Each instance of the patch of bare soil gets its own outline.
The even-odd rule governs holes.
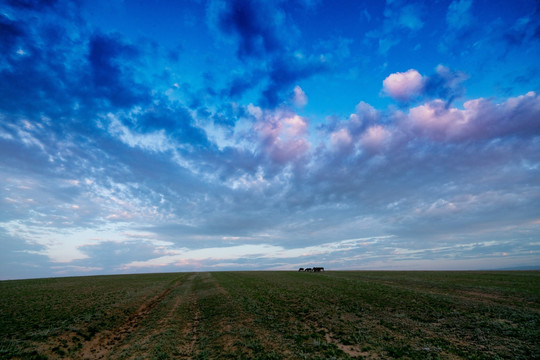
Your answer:
[[[459,291],[458,294],[470,300],[474,299],[474,300],[486,302],[490,302],[494,301],[498,302],[511,301],[515,300],[516,301],[522,301],[522,299],[512,299],[498,294],[488,293],[476,291]]]
[[[349,356],[353,358],[358,357],[370,359],[378,359],[380,358],[378,354],[374,352],[362,351],[359,346],[355,345],[346,345],[339,343],[336,339],[332,338],[331,334],[328,332],[326,332],[325,337],[327,343],[335,344],[338,348],[344,352]]]
[[[109,352],[126,338],[131,333],[138,328],[139,325],[160,302],[169,295],[174,288],[180,286],[180,280],[171,287],[154,297],[149,301],[142,305],[137,311],[130,315],[126,321],[119,327],[112,331],[106,330],[98,333],[90,340],[82,345],[82,349],[80,350],[75,358],[92,360],[99,359],[106,359]]]

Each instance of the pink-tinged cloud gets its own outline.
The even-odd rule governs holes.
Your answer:
[[[261,147],[265,154],[273,161],[280,164],[284,164],[290,161],[294,161],[302,157],[310,149],[310,144],[307,138],[308,123],[306,119],[296,114],[281,110],[264,112],[255,125],[255,129],[261,140]]]
[[[435,100],[420,106],[410,109],[408,119],[414,132],[432,138],[436,140],[455,139],[461,136],[461,134],[469,121],[470,115],[465,111],[454,108],[446,108],[446,103],[441,100]]]
[[[347,129],[342,128],[330,134],[330,141],[334,150],[340,153],[349,153],[354,147],[353,139],[351,135]]]
[[[360,137],[360,141],[365,149],[372,152],[377,152],[383,149],[390,140],[391,134],[390,130],[380,125],[375,125],[368,128]]]
[[[422,94],[424,87],[424,80],[421,74],[416,69],[410,69],[407,71],[394,73],[388,76],[383,82],[383,92],[394,99],[405,102],[413,99]]]
[[[307,96],[300,86],[297,85],[294,89],[293,92],[292,101],[294,105],[301,108],[308,104],[308,98]]]
[[[469,101],[464,104],[463,109],[447,107],[445,101],[435,100],[411,109],[406,120],[406,127],[415,135],[421,135],[439,141],[463,141],[479,139],[487,139],[508,136],[518,136],[525,137],[540,134],[540,97],[534,92],[530,92],[525,95],[507,99],[504,103],[497,104],[490,100],[482,98]]]

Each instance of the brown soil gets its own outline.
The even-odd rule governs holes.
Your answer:
[[[98,333],[90,340],[82,345],[82,349],[80,350],[75,358],[92,360],[99,359],[106,359],[110,351],[119,344],[130,334],[137,329],[140,324],[159,303],[169,295],[172,290],[180,285],[180,280],[171,287],[167,289],[160,294],[155,296],[147,302],[140,306],[138,310],[129,316],[123,324],[113,331],[107,330]]]

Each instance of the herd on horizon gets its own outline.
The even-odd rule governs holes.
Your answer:
[[[320,267],[306,268],[302,268],[302,267],[297,271],[302,272],[300,271],[309,272],[319,272],[324,271],[324,267]]]

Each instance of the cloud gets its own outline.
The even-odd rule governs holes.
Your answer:
[[[464,109],[448,108],[442,100],[435,100],[411,109],[407,118],[408,125],[414,132],[438,141],[456,141],[483,140],[509,136],[528,137],[537,136],[540,132],[540,98],[535,92],[530,92],[525,95],[507,99],[504,103],[497,104],[485,99],[478,99],[465,102]]]
[[[465,73],[458,71],[454,71],[443,65],[438,65],[435,70],[434,74],[427,76],[422,76],[416,69],[410,69],[405,72],[398,72],[391,74],[383,80],[383,93],[403,103],[408,103],[418,99],[427,97],[445,99],[449,106],[455,99],[464,96],[465,90],[462,83],[469,78]]]
[[[24,8],[34,10],[39,10],[43,8],[52,6],[58,2],[57,0],[8,0],[8,3],[12,6]]]
[[[23,239],[8,233],[3,226],[0,226],[0,237],[2,240],[2,250],[0,253],[0,279],[4,280],[18,278],[34,278],[52,275],[49,269],[50,263],[45,255],[39,255],[45,248],[33,242],[27,242]]]
[[[283,110],[267,111],[259,117],[257,122],[254,127],[260,138],[263,152],[267,156],[274,162],[281,164],[297,161],[310,149],[310,144],[307,138],[308,120],[296,114]]]
[[[88,59],[90,64],[93,82],[97,90],[103,97],[109,99],[114,106],[127,107],[144,102],[147,98],[146,90],[133,81],[122,64],[138,56],[137,51],[134,47],[124,43],[120,40],[110,35],[96,34],[90,38]]]
[[[386,94],[395,99],[404,102],[409,101],[422,94],[424,89],[424,79],[416,69],[410,69],[405,72],[399,72],[391,74],[383,80],[383,90]]]
[[[280,2],[270,2],[254,0],[235,0],[222,3],[217,1],[212,3],[209,13],[210,21],[216,24],[218,28],[226,34],[231,35],[236,35],[238,39],[238,56],[243,59],[254,57],[262,57],[270,53],[282,50],[284,47],[284,43],[289,37],[285,36],[288,28],[285,22],[285,15],[281,8]]]
[[[294,105],[301,108],[305,106],[308,102],[308,98],[307,96],[300,86],[296,85],[293,91],[292,100],[292,101]]]
[[[291,56],[284,56],[276,58],[271,62],[268,74],[268,84],[262,93],[262,97],[261,102],[268,107],[274,107],[280,104],[282,97],[289,91],[291,86],[299,81],[325,72],[329,70],[329,64],[325,62],[324,58],[316,57],[308,57],[293,55]]]
[[[398,24],[403,27],[410,29],[412,31],[417,31],[421,29],[424,24],[421,18],[420,13],[421,11],[418,5],[412,4],[401,7],[398,20]]]
[[[143,108],[144,102],[139,104],[138,109],[121,115],[122,122],[134,130],[143,133],[155,132],[161,130],[165,132],[173,138],[181,143],[187,143],[198,146],[204,146],[208,145],[207,133],[201,128],[195,124],[195,120],[188,109],[178,104],[171,103],[165,99],[161,99],[155,97],[154,102],[151,106]]]
[[[381,150],[388,141],[390,141],[391,133],[389,129],[384,127],[380,125],[375,125],[368,128],[361,136],[360,140],[364,148],[374,152]]]
[[[0,41],[0,47],[4,54],[9,54],[12,56],[16,55],[14,53],[18,50],[17,46],[19,41],[25,34],[23,29],[21,25],[5,16],[4,14],[0,14],[0,34],[2,35]]]
[[[471,24],[472,20],[471,10],[472,0],[455,0],[448,6],[448,10],[446,16],[446,20],[449,26],[450,27],[457,30],[466,27]]]
[[[447,100],[447,105],[451,104],[455,99],[464,96],[465,92],[465,88],[461,84],[469,78],[465,73],[458,71],[454,71],[443,65],[437,65],[435,74],[429,76],[425,78],[424,92],[427,95]]]
[[[333,148],[335,148],[338,152],[343,153],[348,153],[353,150],[354,145],[352,136],[346,128],[341,128],[335,131],[330,134],[330,142]]]
[[[540,38],[540,6],[536,4],[535,8],[524,16],[518,19],[508,28],[504,30],[503,37],[507,42],[510,47],[519,47],[526,43],[533,41],[538,41]]]
[[[278,106],[289,97],[294,85],[300,80],[308,78],[320,73],[327,71],[330,67],[322,56],[310,55],[304,55],[301,50],[301,44],[296,43],[299,37],[293,20],[289,18],[290,6],[310,7],[312,5],[301,1],[292,3],[279,1],[271,2],[255,0],[237,0],[230,2],[223,2],[215,1],[209,6],[208,15],[210,24],[217,29],[218,34],[233,35],[238,41],[237,57],[245,63],[245,68],[241,74],[233,76],[225,89],[219,93],[236,99],[252,89],[262,88],[261,104],[270,108]]]
[[[424,14],[423,5],[418,2],[414,3],[399,1],[389,1],[385,4],[383,24],[379,27],[366,33],[366,36],[371,39],[376,39],[378,43],[378,50],[380,54],[385,55],[396,45],[400,42],[400,35],[405,34],[413,37],[424,25],[424,21],[422,18]]]
[[[0,59],[0,155],[0,236],[6,265],[24,264],[19,276],[40,276],[149,270],[151,265],[162,265],[158,271],[235,268],[286,268],[311,261],[343,268],[409,266],[416,260],[423,264],[490,257],[491,252],[507,253],[514,259],[538,259],[537,247],[540,156],[540,100],[537,91],[497,98],[465,97],[465,73],[443,65],[422,75],[420,67],[388,75],[383,83],[383,93],[402,103],[381,109],[376,90],[363,92],[355,78],[332,80],[341,67],[354,62],[358,69],[373,64],[357,53],[366,44],[331,36],[330,45],[317,38],[300,44],[294,15],[305,9],[289,2],[213,2],[208,8],[216,30],[235,42],[217,45],[201,31],[200,48],[182,43],[183,53],[171,63],[168,48],[80,22],[85,13],[61,2],[41,7],[28,0],[21,6],[11,6],[0,17],[0,46],[6,55]],[[428,25],[423,6],[389,1],[383,27],[376,9],[370,8],[371,24],[383,34],[382,41],[415,40]],[[232,54],[214,74],[206,70],[208,59],[189,57],[209,50],[208,54]],[[387,76],[370,68],[366,81]],[[485,82],[472,73],[475,93]],[[16,272],[3,266],[2,276],[17,277]],[[347,244],[338,239],[374,238]]]
[[[340,253],[346,253],[357,249],[368,244],[376,243],[392,236],[381,236],[379,237],[352,239],[338,241],[300,248],[287,248],[267,244],[247,245],[241,245],[217,248],[169,250],[167,255],[162,256],[143,261],[135,261],[123,265],[123,269],[127,270],[141,268],[159,268],[177,264],[200,264],[209,260],[216,262],[249,258],[250,259],[292,259],[298,258],[299,261],[308,261],[309,258],[325,254]]]
[[[238,75],[234,75],[226,86],[221,92],[222,95],[235,99],[239,98],[246,92],[253,88],[259,87],[259,83],[263,82],[266,76],[265,72],[259,69],[255,69],[251,71],[247,70]]]

